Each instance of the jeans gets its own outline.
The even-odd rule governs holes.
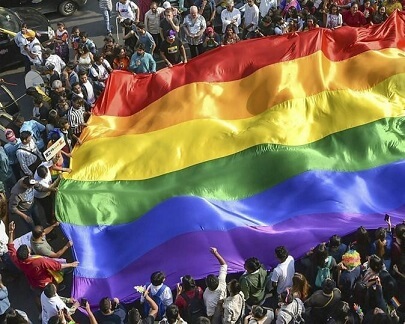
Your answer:
[[[102,9],[102,11],[104,22],[106,27],[107,33],[111,33],[111,23],[110,25],[111,11],[108,9]]]
[[[156,46],[154,51],[154,55],[155,54],[160,56],[160,46],[162,42],[160,34],[151,34],[155,42]]]
[[[189,44],[190,51],[191,55],[191,58],[193,58],[203,53],[204,52],[204,48],[202,42],[201,44],[195,45],[193,45]]]

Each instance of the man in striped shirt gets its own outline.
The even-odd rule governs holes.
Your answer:
[[[41,153],[38,149],[30,131],[22,131],[20,134],[21,143],[20,147],[16,151],[16,156],[20,165],[21,170],[25,175],[29,176],[33,176],[37,166],[41,163],[43,159]]]
[[[84,106],[84,100],[78,97],[75,97],[72,101],[72,106],[69,110],[67,115],[68,119],[72,132],[75,136],[79,137],[84,127],[88,126],[87,125],[84,120],[84,116],[86,112]]]

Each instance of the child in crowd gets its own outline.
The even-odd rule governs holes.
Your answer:
[[[78,55],[78,51],[80,43],[80,31],[79,27],[75,26],[73,27],[72,28],[70,38],[70,43],[73,50],[75,56]]]
[[[55,32],[55,36],[54,40],[55,44],[55,54],[59,56],[65,63],[69,63],[69,44],[68,46],[69,36],[68,32],[65,28],[65,27],[64,23],[58,21],[57,25],[57,29]]]

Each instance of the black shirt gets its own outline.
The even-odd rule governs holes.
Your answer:
[[[163,18],[160,22],[160,28],[162,28],[163,32],[163,37],[166,37],[167,32],[173,29],[171,25],[166,19],[167,18]],[[175,17],[173,17],[173,22],[175,26],[179,26],[179,20]]]
[[[177,64],[182,62],[180,51],[180,49],[183,45],[181,41],[176,37],[173,43],[169,43],[165,40],[163,41],[160,47],[160,51],[164,53],[166,57],[171,64]]]

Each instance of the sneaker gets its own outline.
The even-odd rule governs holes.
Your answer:
[[[112,33],[110,32],[109,32],[105,35],[111,37],[112,37]]]

